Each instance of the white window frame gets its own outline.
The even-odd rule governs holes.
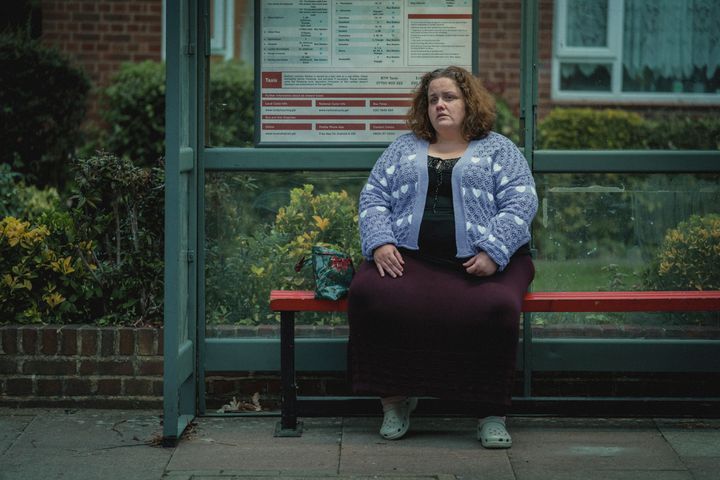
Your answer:
[[[567,21],[567,8],[568,0],[555,0],[554,21],[553,52],[551,71],[551,99],[595,103],[599,102],[606,103],[690,104],[720,104],[720,94],[705,93],[701,94],[685,93],[622,92],[622,41],[624,18],[624,0],[608,0],[607,47],[570,47],[565,44]],[[611,91],[564,91],[560,89],[560,67],[562,63],[602,63],[611,65]]]
[[[221,56],[226,60],[232,59],[234,54],[234,0],[211,0],[211,12],[213,16],[213,23],[211,33],[211,54]]]

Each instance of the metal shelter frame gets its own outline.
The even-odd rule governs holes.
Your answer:
[[[166,15],[167,76],[166,97],[166,184],[165,207],[164,419],[163,436],[166,443],[175,443],[194,416],[206,414],[204,394],[205,371],[279,371],[279,338],[205,338],[204,270],[205,262],[203,249],[198,247],[205,244],[204,221],[204,193],[205,171],[267,171],[280,173],[290,171],[369,171],[383,148],[361,146],[250,148],[206,148],[204,143],[210,35],[209,0],[167,0]],[[523,317],[523,332],[520,367],[523,371],[524,391],[520,400],[543,401],[532,394],[531,383],[533,372],[556,370],[594,372],[640,371],[649,372],[720,372],[720,340],[532,339],[531,313]],[[521,76],[521,146],[534,173],[666,172],[671,173],[720,172],[720,151],[538,151],[534,150],[538,85],[537,58],[539,7],[535,0],[522,0]],[[339,371],[345,368],[345,340],[334,338],[302,338],[297,341],[297,369],[309,371]],[[720,405],[720,398],[703,398],[702,402]],[[613,400],[646,402],[652,398]],[[638,364],[635,360],[639,354],[644,360]],[[681,402],[698,399],[672,399]]]

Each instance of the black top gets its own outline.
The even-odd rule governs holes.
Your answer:
[[[454,215],[451,178],[452,172],[460,157],[449,159],[442,159],[428,155],[427,161],[428,169],[428,187],[423,217],[419,233],[419,251],[401,249],[402,253],[411,255],[434,263],[456,267],[464,262],[467,258],[460,259],[456,257],[457,249],[456,245]],[[529,246],[525,244],[519,248],[516,254],[530,254]]]

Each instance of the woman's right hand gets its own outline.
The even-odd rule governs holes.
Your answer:
[[[396,246],[392,244],[385,244],[375,249],[373,253],[373,258],[379,273],[381,277],[384,277],[386,273],[393,278],[397,278],[398,276],[402,276],[404,261]]]

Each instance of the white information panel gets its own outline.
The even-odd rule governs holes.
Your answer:
[[[259,46],[260,103],[258,125],[260,143],[387,143],[406,130],[404,117],[409,105],[412,90],[424,72],[449,65],[456,65],[470,69],[472,64],[472,0],[263,0],[260,5]]]

